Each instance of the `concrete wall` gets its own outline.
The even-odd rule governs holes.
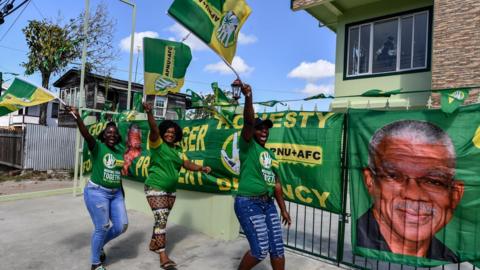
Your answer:
[[[233,209],[233,196],[219,195],[181,190],[177,190],[177,198],[168,222],[178,224],[203,233],[217,239],[232,240],[238,237],[239,231],[239,225]],[[148,205],[144,192],[144,184],[128,180],[124,180],[123,184],[126,195],[126,201],[127,209],[132,209],[152,215],[151,209]],[[152,217],[152,227],[153,225],[153,215]]]
[[[403,1],[382,1],[352,9],[347,11],[339,18],[338,22],[336,46],[335,91],[336,96],[357,95],[371,89],[393,90],[401,88],[405,91],[422,90],[431,88],[431,72],[423,72],[383,76],[345,80],[343,79],[345,46],[345,25],[365,20],[415,9],[433,5],[433,0],[405,0]],[[410,95],[408,98],[402,95],[393,97],[390,101],[390,106],[407,106],[407,102],[411,106],[424,106],[428,99],[429,93]],[[332,109],[341,108],[345,108],[346,100],[336,99],[332,104]],[[370,98],[370,104],[377,103],[377,105],[385,106],[386,99]],[[354,102],[366,105],[369,101],[365,99],[361,100],[358,99]]]

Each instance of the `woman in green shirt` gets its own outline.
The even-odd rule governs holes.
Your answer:
[[[106,127],[99,135],[97,140],[89,133],[80,116],[76,108],[66,107],[67,110],[74,115],[80,132],[84,138],[91,153],[92,165],[92,173],[89,181],[84,189],[84,200],[94,225],[94,230],[91,240],[91,270],[105,270],[103,263],[105,259],[105,254],[103,250],[104,245],[127,230],[128,222],[123,193],[121,186],[121,171],[123,163],[123,153],[117,147],[121,140],[117,125],[113,122],[107,123]]]
[[[166,240],[166,227],[168,216],[174,204],[176,196],[175,193],[179,175],[179,171],[181,167],[193,171],[201,171],[208,174],[212,168],[198,165],[188,160],[177,143],[181,141],[182,137],[182,130],[175,122],[168,120],[162,121],[158,127],[152,113],[152,104],[144,103],[143,105],[148,118],[150,129],[149,139],[150,153],[150,163],[148,171],[148,176],[145,182],[145,193],[149,204],[153,212],[155,220],[152,237],[149,247],[151,251],[159,254],[160,264],[163,269],[175,269],[176,263],[169,259],[165,252]]]

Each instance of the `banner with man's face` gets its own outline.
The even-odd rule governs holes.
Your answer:
[[[439,110],[396,111],[350,110],[348,117],[348,145],[350,188],[350,197],[352,217],[352,241],[354,253],[362,256],[404,264],[419,266],[430,266],[467,261],[477,261],[480,257],[480,105],[461,107],[457,113],[445,114]]]
[[[295,111],[282,112],[259,114],[260,118],[273,120],[273,127],[270,132],[266,147],[272,150],[280,164],[280,177],[284,195],[287,200],[305,205],[323,209],[341,214],[341,172],[340,165],[342,129],[345,115],[330,113]],[[238,146],[243,120],[243,115],[237,115],[232,119],[233,127],[216,119],[209,119],[185,121],[177,121],[183,130],[183,139],[180,144],[188,159],[200,165],[209,166],[213,169],[209,175],[198,172],[192,172],[181,169],[178,181],[178,187],[187,190],[225,194],[235,194],[238,188],[240,164]],[[123,143],[118,147],[125,153],[122,174],[135,181],[144,182],[148,174],[148,168],[150,161],[148,142],[149,127],[147,121],[119,122],[119,128]],[[88,149],[84,147],[83,158],[83,165],[84,173],[88,173],[92,166]],[[102,131],[106,123],[102,122],[88,127],[91,134],[95,136]]]

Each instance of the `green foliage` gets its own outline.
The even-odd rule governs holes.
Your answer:
[[[49,79],[51,74],[57,73],[63,70],[70,62],[76,58],[78,54],[76,51],[78,41],[70,37],[66,29],[54,23],[44,20],[41,21],[33,20],[22,30],[25,35],[28,47],[29,47],[28,60],[26,63],[22,63],[26,74],[30,75],[38,71],[42,74],[42,86],[48,88]]]

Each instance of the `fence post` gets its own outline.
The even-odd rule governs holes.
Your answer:
[[[337,266],[343,261],[344,250],[345,232],[345,228],[347,221],[346,205],[348,190],[348,153],[347,149],[348,141],[348,110],[344,115],[343,134],[342,139],[341,162],[341,177],[342,181],[341,183],[342,197],[341,204],[342,212],[339,219],[338,229],[337,246]]]

